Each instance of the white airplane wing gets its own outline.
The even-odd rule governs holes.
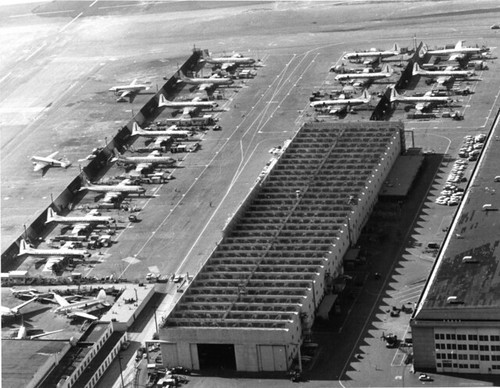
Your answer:
[[[84,223],[80,223],[75,225],[74,226],[71,232],[73,235],[77,235],[82,231],[86,229],[89,225],[89,224]]]
[[[157,137],[154,144],[156,145],[154,146],[161,146],[161,145],[164,141],[168,140],[168,137],[166,136],[160,136],[158,137]]]
[[[121,196],[121,192],[107,192],[104,197],[103,201],[106,202],[111,202],[115,199],[120,197]]]
[[[460,60],[460,59],[464,58],[464,54],[460,53],[455,53],[457,54],[452,54],[449,58],[450,61]]]
[[[34,162],[34,166],[33,171],[37,172],[43,169],[47,166],[47,163],[38,161],[39,162]]]
[[[441,85],[444,84],[449,81],[450,77],[448,76],[441,76],[437,78],[436,82]]]
[[[416,111],[421,112],[427,105],[427,104],[423,102],[420,102],[415,105],[415,107]]]
[[[140,173],[144,170],[145,170],[151,167],[151,164],[149,163],[140,163],[136,165],[135,171],[136,171]]]
[[[204,83],[200,85],[199,88],[200,91],[205,91],[203,90],[210,89],[212,86],[213,88],[213,83]]]
[[[465,41],[459,40],[455,46],[455,49],[462,49],[463,45],[463,42]]]
[[[82,311],[73,311],[67,315],[71,317],[75,316],[91,320],[98,320],[98,317],[94,315],[86,313]]]
[[[51,154],[47,156],[47,159],[54,159],[59,152],[60,151],[56,151]]]
[[[187,107],[183,108],[182,116],[183,115],[188,115],[192,112],[196,110],[196,107]]]
[[[135,79],[131,82],[130,86],[135,86],[136,85],[138,80],[136,79]]]
[[[52,257],[48,257],[48,258],[44,267],[42,271],[45,272],[52,272],[52,268],[54,264],[61,262],[63,259],[63,257],[56,256],[58,257],[53,256]]]
[[[131,91],[129,90],[125,90],[127,91],[123,91],[118,98],[117,101],[125,100],[125,98],[129,96],[131,93]]]
[[[58,304],[63,307],[70,305],[70,304],[66,299],[59,295],[55,293],[54,292],[54,297]]]

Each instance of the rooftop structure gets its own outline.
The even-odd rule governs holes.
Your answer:
[[[309,123],[302,127],[269,174],[255,191],[228,228],[226,235],[165,322],[160,338],[173,342],[229,343],[240,342],[282,345],[279,366],[273,369],[266,365],[255,366],[255,360],[236,359],[236,367],[241,370],[285,370],[293,357],[295,347],[312,324],[315,310],[324,295],[325,281],[342,274],[342,256],[357,238],[377,198],[378,192],[401,149],[402,123],[357,122],[353,123]],[[162,354],[173,356],[181,353],[165,349]],[[201,366],[191,360],[187,366],[196,370]],[[182,356],[169,361],[182,366]]]

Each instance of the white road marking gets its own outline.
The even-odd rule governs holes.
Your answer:
[[[27,61],[35,55],[44,48],[47,44],[47,43],[45,40],[40,47],[39,47],[34,51],[26,58],[25,57],[25,61]]]
[[[59,32],[62,32],[63,31],[75,21],[84,13],[82,12],[79,13],[79,14],[68,23],[59,30]]]
[[[94,2],[89,5],[89,9],[91,7],[99,1],[97,0],[94,1]]]

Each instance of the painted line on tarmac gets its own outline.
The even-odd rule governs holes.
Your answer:
[[[40,47],[39,47],[34,51],[26,58],[25,57],[25,61],[27,61],[35,55],[44,48],[47,44],[47,43],[45,40]]]
[[[62,10],[60,11],[41,12],[39,13],[31,13],[15,15],[11,15],[8,17],[13,18],[17,18],[31,16],[40,16],[53,14],[66,13],[74,12],[77,10]]]
[[[68,23],[59,30],[59,32],[62,32],[74,22],[84,13],[82,12],[79,13],[79,14]]]

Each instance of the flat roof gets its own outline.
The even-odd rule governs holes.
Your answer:
[[[416,177],[422,165],[424,158],[422,155],[400,155],[396,160],[391,170],[380,191],[379,196],[384,197],[392,197],[390,198],[398,197],[403,198],[407,196]]]
[[[416,315],[417,319],[500,320],[500,232],[500,182],[495,182],[495,176],[500,175],[500,148],[496,142],[499,134],[498,120],[496,120],[481,157],[475,168],[471,181],[467,187],[466,194],[427,284]],[[483,210],[484,204],[491,204],[492,211]],[[464,256],[472,256],[472,261],[464,262]],[[448,301],[448,297],[454,297],[454,304]]]
[[[1,349],[2,347],[2,386],[12,388],[23,388],[27,386],[37,372],[48,360],[52,358],[54,363],[62,356],[61,352],[68,345],[67,341],[37,340],[18,340],[2,339]]]
[[[372,122],[305,123],[301,128],[249,202],[243,206],[239,216],[166,320],[166,327],[198,328],[203,327],[259,328],[287,329],[297,319],[301,306],[309,296],[308,291],[325,264],[332,245],[337,244],[347,218],[353,209],[377,166],[392,143],[401,137],[404,125],[399,122]]]

